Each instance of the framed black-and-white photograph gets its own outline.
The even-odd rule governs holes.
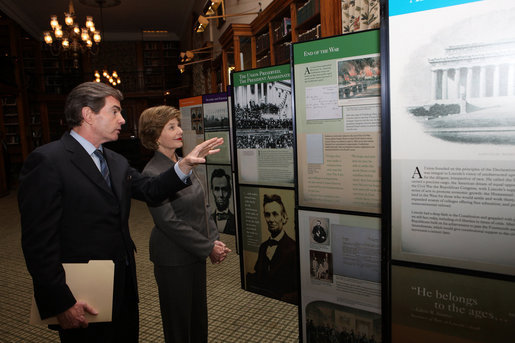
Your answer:
[[[330,245],[330,223],[328,218],[322,217],[314,217],[309,219],[311,224],[309,227],[310,231],[311,244],[312,246],[321,245]]]
[[[229,122],[229,116],[228,101],[227,93],[222,93],[207,94],[202,96],[203,109],[204,117],[204,123],[205,131],[216,131],[214,132],[223,131],[227,131],[230,129]]]
[[[237,154],[239,183],[244,184],[254,184],[274,186],[293,186],[293,149],[294,143],[291,76],[288,64],[277,66],[233,73],[233,124],[235,128],[235,146]]]
[[[271,149],[286,148],[291,149],[293,146],[293,137],[292,135],[293,125],[291,106],[291,83],[289,79],[285,80],[250,85],[249,87],[240,87],[235,89],[235,114],[237,131],[236,140],[237,149]]]
[[[234,202],[234,195],[231,169],[231,165],[207,165],[207,176],[209,199],[209,203],[212,211],[211,216],[217,225],[218,231],[227,234],[235,235],[237,226],[237,219],[235,215]]]
[[[293,189],[244,186],[239,186],[239,201],[241,220],[241,233],[242,251],[240,255],[240,260],[242,271],[243,285],[246,290],[294,304],[298,304],[298,272],[294,193]]]

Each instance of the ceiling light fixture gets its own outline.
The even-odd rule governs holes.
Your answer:
[[[44,31],[44,41],[50,48],[51,53],[55,56],[59,55],[62,51],[71,51],[74,59],[74,67],[78,69],[78,56],[79,52],[89,52],[95,55],[98,51],[98,46],[102,39],[100,32],[96,30],[95,25],[91,16],[86,17],[85,27],[80,28],[76,21],[76,16],[73,4],[73,0],[69,0],[68,12],[65,12],[64,27],[60,24],[56,15],[52,15],[50,23],[52,31]]]
[[[121,79],[115,69],[110,75],[107,69],[103,69],[102,76],[97,69],[94,73],[95,81],[96,82],[101,82],[101,77],[105,78],[104,79],[104,82],[109,82],[112,86],[116,87],[117,85],[121,84]]]
[[[104,37],[103,7],[104,8],[112,7],[120,5],[121,0],[79,0],[82,4],[87,6],[94,7],[98,7],[100,11],[100,21],[102,34]],[[108,69],[105,65],[102,70],[102,74],[99,73],[98,69],[94,71],[94,81],[99,82],[103,81],[110,84],[114,87],[121,84],[121,79],[116,70],[114,70],[109,74]],[[99,59],[103,55],[99,54]]]

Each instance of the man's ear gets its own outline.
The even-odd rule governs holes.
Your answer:
[[[93,111],[90,107],[84,106],[86,107],[82,107],[81,112],[83,121],[86,123],[91,125],[93,120],[92,116],[95,115]]]

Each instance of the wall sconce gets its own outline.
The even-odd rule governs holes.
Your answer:
[[[180,62],[188,62],[192,61],[195,55],[205,54],[209,54],[212,55],[212,52],[213,46],[211,45],[205,47],[196,49],[189,50],[180,53]]]
[[[212,58],[206,58],[208,59],[204,59],[191,62],[187,63],[179,64],[178,67],[179,70],[182,74],[185,70],[185,66],[186,66],[190,65],[204,62],[211,61],[214,59]]]
[[[222,6],[223,14],[225,14],[225,8],[223,0],[212,0],[211,3],[211,4],[207,10],[206,11],[206,15],[212,15],[216,14],[216,10],[218,9],[221,4]]]
[[[242,16],[249,15],[253,15],[260,14],[262,10],[261,6],[262,6],[261,2],[258,2],[259,6],[259,12],[248,12],[229,14],[225,14],[225,5],[223,0],[212,0],[210,5],[205,12],[205,15],[199,15],[197,22],[193,30],[198,33],[203,32],[208,25],[210,20],[214,19],[223,18],[224,20],[228,17]],[[222,15],[215,15],[217,10],[220,5],[222,5]]]

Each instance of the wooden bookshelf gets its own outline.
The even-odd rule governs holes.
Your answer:
[[[177,62],[179,52],[180,54],[178,43],[173,41],[143,41],[143,70],[144,88],[148,90],[163,90],[172,88],[177,86],[178,75]]]
[[[231,66],[237,71],[242,70],[239,58],[230,60],[232,56],[240,56],[240,37],[251,37],[252,45],[251,67],[254,68],[271,66],[289,63],[290,59],[290,45],[296,42],[332,36],[341,34],[341,0],[275,0],[249,24],[231,24],[221,36],[219,41],[222,47],[222,61],[221,70],[227,70]],[[222,89],[226,89],[228,83],[228,75],[222,79]]]

